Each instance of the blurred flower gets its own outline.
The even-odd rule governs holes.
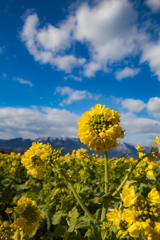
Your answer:
[[[19,216],[16,220],[14,224],[14,228],[17,229],[22,230],[26,233],[25,234],[29,236],[30,235],[35,231],[38,229],[40,220],[41,220],[41,213],[39,209],[40,208],[36,206],[36,202],[32,200],[29,198],[25,198],[21,201],[18,201],[18,205],[15,209]]]
[[[144,149],[143,145],[138,145],[134,148],[136,148],[138,152],[144,151]]]

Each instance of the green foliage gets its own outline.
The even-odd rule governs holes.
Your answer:
[[[101,220],[102,205],[107,201],[110,201],[110,208],[114,208],[117,209],[121,204],[121,199],[118,192],[116,196],[112,196],[125,177],[131,167],[136,162],[132,159],[128,160],[125,159],[126,155],[125,155],[118,159],[110,160],[109,164],[110,170],[109,174],[110,184],[109,193],[105,194],[104,191],[104,162],[103,158],[97,158],[94,156],[91,157],[86,154],[81,156],[69,155],[60,158],[59,165],[46,169],[44,173],[44,178],[40,180],[27,175],[27,171],[21,163],[21,157],[15,154],[8,155],[0,154],[0,214],[3,221],[8,220],[8,216],[5,212],[6,208],[11,208],[17,205],[15,199],[19,200],[25,197],[31,198],[36,201],[41,211],[42,219],[39,228],[36,233],[31,239],[34,240],[62,240],[71,240],[114,240],[119,239],[116,227],[113,225],[107,230],[102,231],[100,226],[104,223]],[[137,166],[124,186],[125,187],[135,186],[135,190],[136,196],[142,195],[146,196],[155,186],[160,192],[160,166],[157,161],[153,176],[149,175],[147,169],[148,163],[144,161]],[[95,222],[90,220],[75,198],[65,179],[61,174],[61,169],[64,170],[75,189],[77,193],[96,220]],[[143,239],[142,234],[139,239]],[[11,214],[11,220],[14,220]]]

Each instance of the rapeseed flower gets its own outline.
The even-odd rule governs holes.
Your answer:
[[[28,171],[27,170],[27,174],[32,176],[36,178],[42,179],[43,177],[43,172],[48,168],[54,167],[54,162],[60,157],[61,153],[61,149],[55,150],[55,149],[53,150],[50,144],[36,143],[34,142],[30,148],[25,153],[22,157],[21,160],[22,164],[25,166]]]
[[[140,233],[141,232],[142,232],[146,239],[149,240],[159,240],[160,234],[160,195],[156,188],[152,189],[148,194],[146,198],[145,198],[141,195],[138,197],[135,196],[134,186],[133,186],[129,188],[124,188],[121,195],[120,193],[120,195],[123,201],[123,205],[126,209],[121,210],[121,215],[118,215],[121,220],[120,222],[122,222],[122,220],[126,222],[125,227],[123,230],[119,222],[117,225],[117,223],[115,211],[114,216],[110,217],[110,212],[107,216],[108,220],[111,220],[116,226],[119,231],[119,235],[123,235],[124,230],[126,232],[126,236],[127,236],[127,232],[131,238],[132,237],[138,238]],[[127,210],[126,207],[130,207]],[[120,210],[116,210],[117,212]]]
[[[1,219],[0,221],[0,239],[3,240],[13,240],[13,236],[14,232],[13,228],[8,224],[10,223],[6,221],[2,223]]]
[[[160,138],[157,137],[159,136],[157,136],[154,142],[159,146],[160,146]]]
[[[32,233],[38,229],[40,220],[41,220],[41,213],[39,209],[40,208],[36,206],[36,202],[32,200],[29,198],[24,198],[23,201],[18,201],[18,205],[15,209],[18,214],[19,215],[14,224],[14,228],[16,229],[23,230],[27,236],[31,235]]]
[[[78,131],[78,135],[77,135],[80,139],[80,141],[87,145],[87,147],[91,150],[95,150],[96,154],[98,151],[102,153],[103,152],[108,151],[108,149],[116,148],[118,144],[117,142],[117,138],[122,138],[125,136],[124,132],[120,126],[119,127],[120,117],[117,111],[114,114],[114,111],[109,109],[110,108],[105,108],[105,105],[101,106],[101,104],[98,104],[88,112],[83,113],[82,118],[82,119],[78,121],[79,130]]]
[[[36,143],[34,142],[30,148],[25,153],[22,157],[21,160],[22,164],[25,166],[28,171],[27,174],[32,176],[36,178],[42,179],[43,177],[43,171],[45,170],[47,161],[50,151],[52,151],[52,149],[51,145],[48,144],[48,145],[41,143]]]
[[[144,151],[144,149],[143,145],[138,145],[134,148],[136,148],[138,152],[140,152]]]
[[[137,197],[135,197],[135,195],[134,186],[133,186],[129,188],[124,188],[121,195],[120,194],[122,201],[123,199],[123,206],[125,207],[129,207],[137,203]]]

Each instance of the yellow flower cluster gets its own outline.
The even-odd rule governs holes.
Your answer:
[[[0,221],[0,239],[3,240],[13,240],[13,238],[12,238],[14,233],[12,227],[10,227],[9,223],[6,221],[2,223],[2,221]]]
[[[28,171],[27,170],[27,174],[32,176],[36,178],[42,179],[43,177],[43,173],[49,160],[49,156],[52,150],[52,149],[51,145],[47,144],[33,142],[31,147],[26,151],[24,155],[22,155],[21,161]]]
[[[140,177],[144,174],[146,174],[150,176],[154,176],[154,175],[159,168],[158,162],[157,162],[153,159],[156,158],[158,157],[153,155],[153,153],[150,158],[146,157],[141,161],[140,162],[137,166],[135,170],[134,169],[133,173],[136,177]],[[143,157],[144,155],[144,153],[139,151],[138,154],[139,158]],[[134,160],[133,163],[134,164],[137,160]],[[153,157],[154,156],[154,158]]]
[[[119,126],[120,118],[118,112],[113,113],[115,112],[114,111],[109,109],[110,108],[105,108],[105,104],[101,108],[101,104],[98,104],[88,112],[83,113],[82,118],[82,119],[78,121],[79,130],[78,131],[78,135],[77,135],[80,139],[80,141],[87,145],[87,147],[91,150],[95,150],[96,154],[99,150],[101,153],[108,150],[110,147],[110,149],[118,147],[117,146],[117,138],[123,138],[125,135],[123,130],[122,132],[122,128]]]
[[[152,189],[149,193],[147,197],[145,198],[141,195],[138,197],[135,196],[134,186],[133,186],[129,188],[124,188],[121,195],[120,195],[123,201],[123,207],[126,207],[122,210],[116,210],[112,211],[107,214],[107,218],[108,220],[113,222],[119,231],[118,234],[122,237],[129,237],[138,238],[140,234],[140,232],[142,232],[146,239],[149,240],[158,240],[160,236],[160,195],[156,189],[156,188]]]
[[[14,228],[17,229],[22,230],[26,233],[25,234],[29,236],[30,235],[35,231],[38,229],[40,220],[41,220],[41,213],[39,207],[36,206],[36,202],[32,200],[29,198],[24,198],[23,201],[18,201],[18,204],[16,208],[15,209],[19,216],[16,220],[14,224]]]

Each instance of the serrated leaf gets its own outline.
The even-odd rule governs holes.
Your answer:
[[[69,212],[70,220],[71,223],[75,223],[79,215],[78,211],[76,207],[76,206]]]

